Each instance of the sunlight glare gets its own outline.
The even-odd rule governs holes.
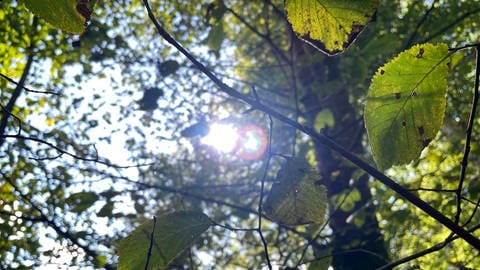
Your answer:
[[[201,140],[202,143],[209,145],[222,152],[232,152],[235,148],[237,144],[238,138],[239,137],[237,131],[233,126],[234,125],[222,124],[215,123],[210,126],[210,130],[207,136],[203,137]]]

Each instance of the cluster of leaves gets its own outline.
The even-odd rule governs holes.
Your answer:
[[[269,166],[272,154],[268,152],[265,164],[233,160],[232,164],[219,164],[222,158],[197,145],[193,150],[177,150],[176,157],[161,158],[149,169],[137,168],[140,181],[133,180],[108,168],[102,172],[95,165],[77,164],[72,168],[57,158],[69,152],[70,157],[93,156],[82,160],[109,166],[114,164],[102,158],[88,144],[91,135],[85,130],[97,128],[99,121],[85,114],[78,122],[87,126],[81,137],[59,129],[61,123],[69,124],[65,116],[49,117],[48,126],[56,126],[48,133],[26,124],[28,116],[46,105],[62,109],[61,101],[40,101],[37,106],[16,106],[9,114],[17,116],[21,124],[12,121],[9,131],[16,127],[39,141],[54,140],[59,149],[33,147],[17,137],[17,142],[10,145],[9,160],[2,170],[3,177],[10,180],[1,186],[2,226],[7,240],[2,241],[2,254],[8,262],[39,261],[36,251],[39,247],[35,224],[45,222],[59,237],[71,242],[91,259],[96,267],[111,268],[107,261],[115,262],[113,250],[106,257],[95,250],[112,247],[112,239],[101,239],[90,227],[98,222],[94,218],[107,218],[110,226],[114,219],[128,218],[134,225],[144,215],[161,214],[137,227],[118,243],[118,269],[159,268],[186,264],[190,246],[211,253],[215,264],[237,264],[255,269],[265,259],[270,267],[268,244],[262,247],[255,233],[259,233],[263,243],[274,243],[284,266],[293,264],[297,267],[308,262],[304,257],[312,258],[311,269],[327,269],[330,262],[322,259],[332,255],[328,244],[336,239],[323,230],[336,208],[350,212],[355,226],[360,227],[365,224],[365,214],[357,205],[367,196],[360,190],[327,190],[326,183],[343,172],[339,169],[328,175],[323,171],[318,172],[304,159],[294,158]],[[358,66],[381,66],[373,75],[364,104],[354,109],[365,112],[364,119],[374,160],[379,168],[385,169],[415,161],[418,166],[395,167],[389,172],[406,177],[403,182],[413,189],[429,183],[439,190],[454,190],[457,184],[431,179],[444,176],[457,180],[458,158],[453,154],[445,159],[439,151],[443,146],[449,153],[455,151],[441,131],[445,112],[449,122],[456,111],[449,114],[448,98],[459,97],[457,92],[447,92],[447,76],[460,76],[456,67],[460,58],[449,52],[447,44],[421,43],[407,48],[384,64],[385,58],[398,50],[393,36],[386,34],[374,40],[371,33],[365,34],[369,39],[339,56],[340,65],[359,75],[346,75],[347,83],[326,81],[295,93],[281,89],[297,88],[297,83],[281,76],[272,76],[271,66],[290,64],[282,52],[292,50],[282,37],[290,34],[269,16],[271,11],[281,13],[273,3],[248,3],[215,1],[205,6],[194,0],[174,3],[154,3],[154,10],[161,10],[165,28],[175,30],[178,41],[193,44],[197,33],[203,33],[202,43],[215,55],[212,66],[222,72],[221,60],[229,59],[228,52],[222,51],[226,44],[237,44],[236,51],[242,54],[234,68],[239,76],[255,83],[233,83],[239,89],[254,96],[257,102],[276,108],[284,115],[301,117],[297,96],[302,94],[305,108],[320,107],[341,87],[350,87],[350,101],[362,96],[351,89],[364,87],[371,74]],[[25,67],[15,63],[24,56],[21,49],[41,40],[61,40],[60,46],[48,41],[39,58],[50,59],[62,50],[51,66],[52,82],[62,86],[64,65],[80,63],[85,75],[74,76],[79,86],[82,80],[112,63],[133,74],[119,83],[112,80],[112,84],[141,86],[142,92],[124,91],[125,95],[142,97],[137,102],[141,114],[119,100],[123,115],[115,118],[108,110],[101,117],[106,125],[141,115],[142,129],[130,123],[125,133],[135,130],[136,137],[127,141],[128,151],[141,153],[133,159],[138,162],[159,153],[145,147],[148,143],[146,128],[151,126],[150,135],[167,134],[173,138],[188,137],[194,142],[208,131],[204,118],[196,116],[194,111],[215,112],[225,97],[213,94],[210,81],[200,83],[198,69],[182,70],[186,66],[170,48],[158,48],[152,27],[146,25],[143,6],[126,1],[123,5],[112,3],[97,7],[97,16],[106,10],[122,9],[123,16],[104,16],[105,22],[96,21],[93,15],[95,1],[74,0],[56,1],[24,1],[26,7],[54,27],[73,33],[83,33],[90,22],[90,28],[81,37],[81,48],[68,48],[70,37],[42,23],[34,36],[29,38],[26,16],[8,19],[5,24],[22,22],[4,32],[24,39],[2,37],[12,43],[0,46],[8,57],[2,58],[1,73],[19,78]],[[396,3],[380,3],[376,1],[304,1],[286,0],[285,5],[286,18],[300,38],[329,55],[340,54],[355,41],[367,24],[377,16],[414,16],[407,13],[402,15]],[[401,249],[400,257],[416,251],[418,241],[405,234],[398,240],[397,228],[419,227],[416,235],[440,233],[427,244],[443,241],[449,231],[427,221],[429,216],[408,205],[384,185],[371,183],[376,200],[365,204],[377,204],[379,217],[392,248]],[[95,175],[122,180],[136,190],[122,191],[111,189],[74,192],[73,175],[79,172],[85,177]],[[287,148],[296,150],[296,143],[306,146],[305,138],[298,138],[295,129],[286,129],[281,120],[269,126],[271,134],[270,148],[284,156]],[[314,128],[329,136],[344,120],[329,108],[319,108],[313,115]],[[418,190],[417,195],[445,213],[455,213],[458,203],[445,203],[442,196],[432,196]],[[268,35],[261,33],[236,11],[245,6],[260,12],[259,27],[266,27]],[[287,73],[293,73],[304,65],[328,62],[325,56],[307,55]],[[213,225],[238,233],[228,249],[219,247],[216,241],[226,242],[230,236],[218,230],[203,233]],[[119,208],[128,191],[133,202],[134,214],[122,213]],[[468,180],[465,190],[471,198],[478,198],[480,186]],[[57,214],[65,210],[82,219],[70,222],[67,215],[58,222]],[[90,110],[101,110],[104,103],[93,100],[89,105]],[[478,206],[473,203],[463,208],[474,216]],[[220,225],[215,219],[235,224],[244,229]],[[162,108],[163,127],[158,127],[158,107]],[[225,109],[235,113],[243,105],[233,104]],[[269,44],[276,58],[257,44]],[[122,36],[121,29],[130,27],[131,37]],[[322,154],[317,150],[310,158],[312,164]],[[33,161],[26,160],[25,153],[37,153]],[[468,255],[448,263],[468,262]],[[407,218],[412,215],[423,217],[419,223]],[[433,141],[436,145],[421,155],[422,151]],[[392,4],[399,14],[386,13]],[[35,179],[38,174],[45,175],[46,183]],[[268,196],[263,203],[264,185],[268,187]],[[109,29],[108,20],[114,21],[117,28]],[[53,195],[42,205],[44,193]],[[2,98],[10,97],[11,89],[2,93]],[[393,198],[391,210],[384,198]],[[95,249],[82,243],[100,243]],[[248,252],[235,247],[239,245],[249,246]],[[202,118],[197,124],[189,124],[193,118]],[[13,8],[9,7],[1,12],[10,14]],[[262,228],[262,217],[270,219]],[[69,233],[72,228],[82,228],[76,233]],[[74,104],[81,104],[84,97],[79,97]],[[310,81],[306,76],[299,76],[301,81]],[[5,215],[10,216],[9,223],[3,221]],[[276,178],[271,175],[281,166]],[[214,202],[220,207],[205,207]],[[112,238],[124,237],[123,231]],[[431,267],[443,267],[441,261]],[[154,80],[144,74],[155,74]],[[131,15],[127,23],[120,21]],[[20,237],[26,229],[28,237]],[[407,176],[416,175],[414,182]],[[469,221],[467,216],[462,216],[462,221]],[[298,244],[307,239],[308,245]],[[45,169],[53,164],[55,170]],[[240,184],[237,179],[248,179]],[[335,220],[330,226],[335,231]],[[36,102],[26,99],[28,105]],[[44,255],[53,255],[50,249]]]

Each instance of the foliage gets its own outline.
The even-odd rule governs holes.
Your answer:
[[[312,0],[304,1],[290,0],[285,2],[285,9],[290,23],[297,34],[308,42],[330,55],[334,55],[346,49],[355,39],[369,21],[375,12],[378,5],[378,0],[361,1],[320,1]]]
[[[437,222],[439,213],[478,238],[479,161],[478,124],[470,94],[479,69],[474,60],[480,35],[477,18],[480,8],[476,1],[221,1],[67,1],[28,1],[4,0],[0,2],[0,96],[1,100],[0,137],[0,269],[18,269],[42,267],[126,269],[151,268],[182,269],[256,269],[268,267],[311,269],[371,269],[401,265],[406,269],[463,269],[480,267],[477,249]],[[233,125],[240,134],[246,126],[269,133],[267,151],[257,159],[244,159],[238,144],[248,139],[239,139],[231,152],[216,151],[201,142],[213,123]],[[437,210],[438,214],[425,213],[385,185],[370,177],[373,161],[398,185]],[[340,155],[368,161],[356,167]],[[160,22],[160,32],[151,21],[152,17]],[[149,17],[146,11],[149,2],[154,16]],[[174,40],[183,51],[170,46]],[[197,62],[187,60],[188,51]]]
[[[388,168],[395,164],[403,164],[419,157],[420,153],[435,137],[442,123],[445,110],[446,101],[447,53],[447,47],[444,43],[436,46],[428,44],[414,46],[401,54],[378,70],[373,78],[365,107],[365,121],[374,157],[380,168]]]
[[[327,205],[326,188],[322,184],[320,175],[307,165],[305,161],[301,160],[289,160],[279,172],[275,182],[264,205],[265,212],[271,219],[282,224],[289,225],[300,225],[312,223],[323,223],[325,220]]]
[[[209,228],[211,223],[208,217],[201,213],[193,212],[178,212],[168,215],[164,215],[153,221],[147,221],[138,227],[126,238],[119,243],[119,262],[118,269],[140,269],[144,267],[148,254],[153,254],[149,258],[149,269],[165,268],[177,255],[193,243],[199,235]],[[151,251],[149,251],[149,246],[144,245],[152,239],[151,246]]]
[[[93,7],[95,1],[75,0],[66,0],[60,1],[44,0],[40,1],[28,0],[24,0],[25,6],[36,15],[47,21],[55,27],[71,33],[81,34],[85,31],[87,23],[90,19]]]

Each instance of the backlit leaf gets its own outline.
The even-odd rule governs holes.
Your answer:
[[[443,121],[446,103],[448,48],[445,44],[436,45],[428,44],[414,46],[410,49],[401,53],[387,64],[378,69],[373,78],[367,98],[365,109],[365,122],[373,155],[378,167],[384,169],[397,165],[404,164],[418,158],[421,152],[436,135]]]
[[[321,176],[305,162],[294,159],[290,159],[279,172],[270,193],[264,205],[264,208],[268,217],[277,222],[287,225],[298,225],[314,223],[324,223],[327,205],[326,191],[326,187],[321,184]]]
[[[97,0],[23,0],[27,8],[33,13],[46,21],[55,27],[71,33],[80,34],[84,32],[86,28],[86,24],[90,19],[94,4]]]
[[[222,43],[225,38],[225,34],[223,26],[223,23],[219,22],[214,25],[213,25],[208,34],[207,40],[207,44],[210,49],[214,52],[218,52],[221,48]]]
[[[287,13],[288,19],[297,35],[318,49],[330,55],[334,55],[343,51],[351,44],[375,14],[378,4],[378,0],[367,0],[363,1],[353,0],[286,0],[285,7]]]
[[[154,240],[149,265],[149,269],[164,269],[175,257],[192,244],[199,235],[209,228],[211,222],[207,216],[202,213],[189,211],[183,211],[162,216],[157,219],[154,232]],[[144,223],[131,232],[127,237],[120,241],[118,249],[119,259],[118,269],[134,270],[135,269],[144,269],[147,257],[151,234],[153,226],[153,221],[149,220]]]

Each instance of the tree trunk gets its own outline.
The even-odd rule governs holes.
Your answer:
[[[360,269],[374,269],[387,263],[388,253],[375,216],[375,207],[372,202],[368,175],[361,174],[356,167],[350,164],[321,144],[315,144],[315,154],[319,169],[327,186],[330,203],[330,213],[333,213],[330,224],[333,234],[331,245],[333,258],[332,264],[335,270]],[[305,94],[301,100],[304,105],[308,122],[313,125],[317,114],[321,111],[327,109],[332,112],[335,122],[334,126],[324,128],[322,132],[353,152],[360,153],[364,151],[361,142],[364,131],[362,118],[349,101],[349,92],[338,84],[341,80],[336,59],[323,56],[309,48],[304,42],[298,41],[295,50],[298,62],[302,63],[302,67],[298,71],[299,84]],[[359,200],[351,208],[342,210],[337,205],[352,192],[360,194]],[[336,89],[326,89],[330,86]],[[320,59],[312,61],[308,59]]]

